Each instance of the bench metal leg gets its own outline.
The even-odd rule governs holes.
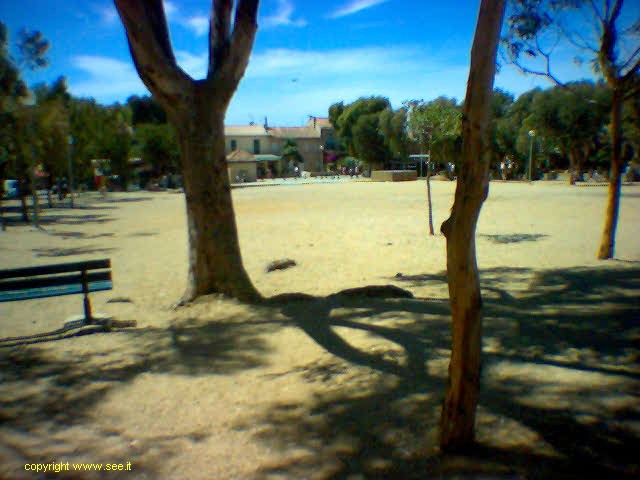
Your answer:
[[[84,299],[83,300],[84,308],[84,312],[85,316],[84,321],[87,324],[91,324],[93,319],[92,320],[92,315],[91,306],[88,294],[89,294],[87,276],[86,270],[83,270],[81,274]]]
[[[92,323],[92,314],[90,301],[87,293],[84,296],[84,305],[85,323]]]

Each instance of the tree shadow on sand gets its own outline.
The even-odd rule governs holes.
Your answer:
[[[103,254],[110,253],[117,250],[116,248],[96,247],[87,246],[83,247],[59,248],[37,248],[32,250],[37,257],[60,257],[82,255],[96,254],[98,253]]]
[[[280,307],[280,311],[289,322],[303,330],[309,337],[327,351],[351,363],[408,379],[419,378],[424,375],[425,349],[425,342],[432,343],[433,339],[424,339],[415,336],[410,326],[401,329],[385,326],[383,321],[376,324],[365,320],[371,316],[389,314],[400,311],[408,315],[414,314],[421,316],[427,313],[442,316],[447,314],[448,310],[447,306],[437,302],[426,308],[424,302],[414,299],[411,293],[393,285],[357,287],[324,297],[315,297],[303,294],[286,294],[273,297],[266,302],[270,305]],[[336,331],[336,327],[341,327],[351,330],[357,330],[399,346],[404,360],[385,358],[384,352],[367,352],[354,346]]]
[[[67,214],[64,215],[43,213],[38,220],[39,225],[45,227],[59,225],[76,225],[78,226],[88,224],[105,224],[114,220],[107,215],[95,214]],[[29,227],[33,226],[33,222],[31,216],[28,220],[24,220],[21,216],[6,217],[5,215],[4,220],[7,227]]]
[[[478,234],[478,237],[486,239],[493,243],[500,244],[506,244],[526,242],[534,242],[546,237],[549,235],[541,234],[529,234],[523,233],[521,234],[496,234],[492,235],[488,234]]]
[[[437,428],[447,372],[450,339],[447,303],[401,298],[366,301],[336,296],[325,299],[299,299],[282,307],[283,314],[336,357],[326,365],[309,365],[307,379],[325,387],[311,401],[271,406],[250,425],[235,425],[240,429],[252,429],[257,438],[281,452],[285,460],[260,468],[258,478],[452,478],[456,475],[477,475],[504,478],[639,478],[640,464],[636,453],[640,445],[640,366],[638,362],[640,303],[640,269],[601,267],[533,271],[525,268],[495,268],[481,272],[484,301],[484,358],[481,401],[477,421],[477,448],[467,455],[444,455],[437,449]],[[350,333],[338,334],[339,327],[363,330],[401,346],[405,362],[384,360],[384,355],[359,351],[349,344]],[[444,281],[444,272],[396,279],[415,285]],[[404,311],[395,327],[389,314]],[[416,372],[420,363],[424,367],[422,376]]]
[[[167,457],[209,437],[212,433],[205,429],[171,436],[149,436],[141,431],[134,440],[124,432],[106,430],[90,420],[95,410],[111,391],[129,384],[142,374],[187,376],[226,375],[267,364],[270,347],[264,338],[266,334],[276,331],[282,325],[272,322],[264,322],[260,311],[239,318],[190,318],[179,321],[169,328],[142,328],[104,334],[96,332],[83,337],[92,343],[89,349],[77,345],[72,339],[65,339],[65,349],[59,349],[60,342],[55,342],[0,348],[0,374],[2,385],[0,392],[0,465],[15,465],[12,475],[16,475],[20,465],[31,462],[56,460],[106,462],[122,459],[134,462],[137,474],[157,478],[157,472]],[[55,478],[75,478],[63,473]],[[83,474],[80,478],[94,478]],[[4,470],[0,466],[0,479]],[[79,440],[78,435],[87,437]]]

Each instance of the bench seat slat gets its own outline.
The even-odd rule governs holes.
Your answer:
[[[76,294],[82,294],[82,284],[73,284],[71,285],[65,285],[51,286],[36,288],[31,288],[20,290],[6,291],[4,292],[0,291],[0,302],[15,301],[49,297]],[[88,282],[88,288],[89,292],[111,290],[113,285],[111,280],[98,281]]]
[[[82,275],[78,273],[70,275],[61,275],[46,277],[39,277],[27,279],[16,279],[0,280],[0,292],[6,292],[16,290],[25,290],[66,285],[79,285],[81,290],[82,282]],[[86,277],[87,282],[106,281],[111,281],[111,271],[99,271],[97,272],[87,272]]]
[[[86,270],[109,269],[111,265],[110,259],[102,259],[98,260],[93,260],[61,264],[44,265],[42,266],[0,270],[0,279],[27,277],[42,275],[47,275],[59,273],[76,272]]]

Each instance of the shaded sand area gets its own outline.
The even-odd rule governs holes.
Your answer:
[[[94,310],[139,323],[136,329],[79,335],[54,341],[0,347],[0,478],[266,479],[497,478],[637,478],[640,474],[640,371],[638,349],[640,342],[640,186],[624,186],[615,261],[595,261],[606,197],[603,187],[578,188],[556,183],[493,183],[478,226],[478,252],[485,302],[483,390],[478,415],[478,450],[471,456],[440,456],[436,447],[438,421],[448,362],[449,331],[444,238],[427,236],[424,182],[385,184],[367,182],[235,189],[233,193],[245,266],[256,286],[266,296],[297,292],[315,296],[311,299],[253,307],[211,296],[175,311],[170,306],[180,297],[186,281],[186,233],[183,195],[171,193],[114,194],[105,200],[89,195],[81,200],[81,209],[56,208],[44,211],[45,234],[12,219],[7,232],[0,232],[1,268],[108,257],[112,259],[115,290],[91,294]],[[0,338],[52,331],[83,310],[80,295],[0,304]],[[25,464],[59,462],[132,463],[128,472],[63,472],[37,476],[25,471]],[[373,285],[395,285],[415,297],[370,298],[336,292]],[[436,230],[451,207],[455,184],[433,182]],[[264,269],[271,260],[289,257],[298,263],[294,268],[268,273]]]

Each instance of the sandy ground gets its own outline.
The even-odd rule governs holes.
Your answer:
[[[493,183],[478,225],[477,248],[485,301],[483,392],[478,417],[478,451],[467,457],[445,456],[436,451],[437,425],[448,360],[449,323],[445,271],[445,238],[427,235],[425,182],[389,183],[344,183],[246,188],[233,190],[244,265],[263,296],[299,292],[318,296],[317,301],[253,307],[211,296],[175,311],[171,309],[186,285],[186,235],[183,194],[143,192],[82,197],[80,209],[58,208],[43,211],[44,233],[12,219],[7,232],[0,232],[1,268],[111,257],[115,288],[91,295],[94,311],[137,322],[136,329],[73,336],[58,340],[7,347],[0,342],[0,478],[244,479],[249,478],[471,478],[470,474],[509,478],[636,478],[640,473],[637,451],[640,446],[640,371],[638,352],[640,337],[640,186],[624,186],[615,261],[595,261],[606,197],[605,187],[572,187],[558,183]],[[83,310],[80,295],[0,304],[0,338],[31,335],[54,330]],[[55,462],[132,463],[128,472],[63,472],[36,475],[25,470],[25,464]],[[357,298],[331,295],[344,289],[387,283],[410,291],[415,298]],[[437,231],[450,210],[455,184],[433,181],[434,223]],[[280,258],[293,258],[298,266],[266,274],[267,263]]]

